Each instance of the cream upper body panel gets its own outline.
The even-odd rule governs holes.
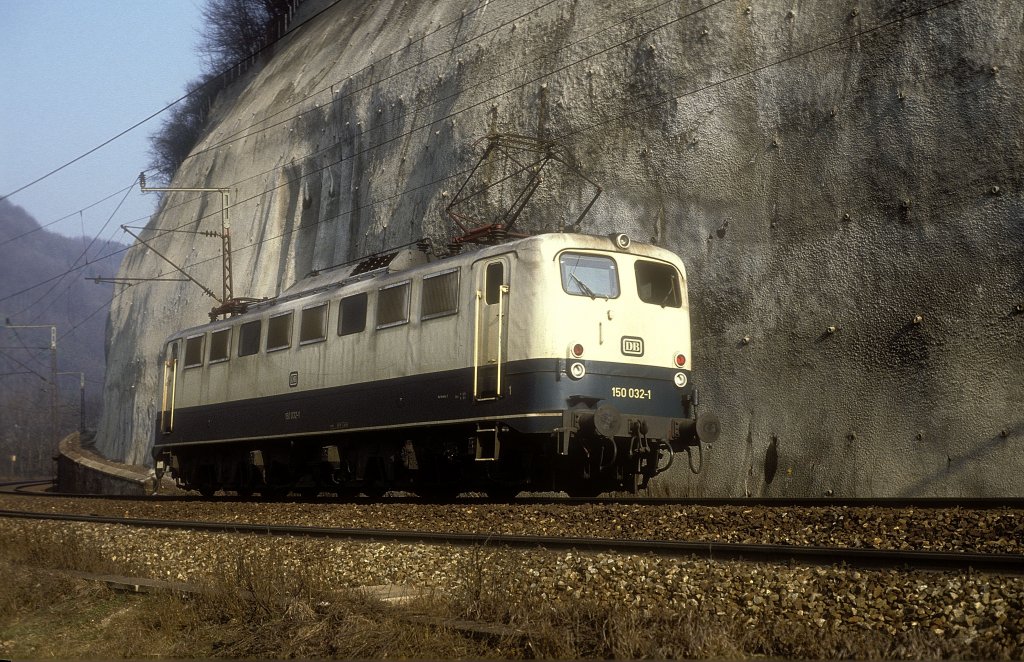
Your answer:
[[[180,332],[168,341],[180,343],[179,354],[185,360],[187,339],[202,336],[202,364],[189,366],[182,359],[176,367],[174,395],[177,407],[264,397],[473,367],[484,332],[501,338],[501,361],[569,358],[572,345],[583,346],[582,360],[670,367],[677,352],[686,356],[685,368],[690,369],[689,313],[684,265],[673,253],[651,245],[635,244],[620,250],[609,237],[548,233],[350,282],[333,284],[323,275],[317,276],[315,287],[308,292],[297,286],[279,301],[258,305],[246,314]],[[360,331],[343,335],[339,323],[342,299],[365,297],[365,323]],[[642,275],[652,271],[662,277],[673,273],[678,291],[641,295]],[[486,306],[486,266],[500,262],[503,282],[500,305]],[[289,314],[287,347],[271,350],[268,340],[270,320]],[[258,349],[242,356],[241,326],[259,321]],[[315,339],[302,340],[305,311],[324,307]],[[227,358],[211,361],[210,344],[215,333],[229,329]],[[578,283],[602,275],[614,279],[614,296]],[[444,301],[428,300],[425,283],[438,284],[445,279]],[[567,256],[574,262],[600,265],[586,277],[581,266],[570,269],[562,259]],[[380,318],[386,314],[400,321],[392,323]],[[393,304],[383,306],[382,297],[389,297]]]
[[[583,345],[582,359],[677,368],[674,359],[678,352],[686,357],[685,368],[691,369],[689,312],[684,265],[673,253],[655,246],[634,243],[627,249],[617,249],[609,238],[574,235],[545,235],[545,241],[518,248],[519,276],[510,295],[513,303],[510,322],[513,326],[513,354],[528,358],[568,358],[573,345]],[[569,268],[582,257],[598,257],[595,263],[608,267],[604,274],[616,287],[595,288],[587,294],[586,278],[581,286]],[[645,302],[639,291],[644,284],[637,279],[653,269],[662,274],[675,273],[678,290],[669,296],[662,295],[652,298],[648,289]]]

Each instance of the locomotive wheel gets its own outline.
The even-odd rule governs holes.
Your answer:
[[[374,483],[365,485],[362,487],[361,492],[367,497],[374,500],[382,498],[388,490],[386,486]]]
[[[456,488],[448,486],[440,486],[422,487],[415,488],[415,493],[423,499],[427,501],[445,502],[454,500],[458,497],[461,491]]]
[[[512,486],[490,486],[485,491],[489,499],[496,501],[511,501],[523,491],[518,487]]]
[[[565,491],[571,498],[594,498],[601,494],[604,490],[595,485],[582,484],[571,487],[565,489]]]

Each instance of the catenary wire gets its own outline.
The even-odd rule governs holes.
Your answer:
[[[667,97],[652,103],[576,130],[566,132],[559,135],[556,140],[562,139],[597,128],[611,122],[615,122],[637,114],[642,113],[669,102],[684,98],[733,81],[755,74],[791,61],[886,28],[946,6],[957,3],[963,0],[945,0],[938,3],[898,17],[886,22],[856,32],[773,61],[768,63],[695,88],[684,93]]]
[[[114,192],[97,201],[59,218],[37,226],[18,235],[0,241],[0,247],[34,233],[40,231],[74,216],[80,214],[109,200],[120,194],[130,191],[134,186],[134,182],[126,188]]]
[[[483,86],[515,71],[529,67],[533,63],[550,58],[602,33],[639,18],[666,5],[674,3],[678,0],[666,0],[637,13],[633,14],[564,45],[540,55],[533,59],[514,66],[486,79],[459,88],[458,92],[415,106],[365,130],[356,133],[353,137],[359,137],[385,128],[423,110],[461,96],[467,91]],[[323,106],[316,106],[245,135],[240,135],[243,129],[230,135],[225,139],[209,147],[190,154],[189,158],[259,134],[298,119],[308,113],[320,110]],[[373,87],[413,68],[409,67],[387,77],[332,100],[324,105],[331,105],[359,92]],[[461,47],[506,25],[507,23],[467,40],[448,50],[426,59],[418,64],[423,64],[437,57],[451,53]],[[545,5],[528,12],[524,16],[542,9]],[[265,119],[246,128],[258,127]],[[320,90],[306,99],[325,91]],[[655,28],[667,27],[671,22]],[[510,21],[518,20],[521,16]]]
[[[276,45],[286,37],[292,36],[297,30],[310,24],[316,19],[342,0],[335,0],[332,3],[301,23],[295,26],[279,40],[269,43],[251,55],[236,62],[211,78],[211,80],[186,94],[140,122],[126,129],[115,136],[69,162],[55,169],[36,180],[0,197],[0,201],[6,199],[60,171],[126,134],[164,112],[183,100],[198,93],[210,84],[244,62],[254,57],[270,46]],[[430,32],[426,33],[403,48],[392,52],[370,63],[350,76],[356,76],[399,53],[403,50],[452,25],[463,20],[468,16],[478,11],[488,3],[483,3],[472,10]],[[107,196],[97,202],[70,213],[62,217],[21,234],[4,240],[0,242],[1,246],[50,226],[97,205],[123,192],[123,189]],[[325,91],[321,89],[279,112],[284,112],[305,100]],[[189,154],[186,159],[211,149],[215,146],[197,152]],[[550,0],[546,4],[531,11],[535,11],[560,0]],[[242,131],[252,127],[245,127],[239,131]],[[453,48],[447,52],[453,52]]]
[[[562,50],[570,48],[607,30],[635,19],[649,12],[671,3],[671,0],[668,2],[662,2],[646,9],[638,13],[627,16],[627,18],[605,27],[575,41],[563,47],[549,52],[536,59],[543,59],[548,58]],[[486,103],[506,94],[514,92],[536,80],[508,89],[497,95],[486,99],[479,103],[443,117],[438,118],[424,126],[429,126],[453,117],[461,113],[472,109],[481,104]],[[502,72],[466,87],[465,89],[472,89],[486,84],[504,76],[527,65],[524,64]],[[288,166],[279,166],[250,176],[238,181],[231,185],[232,187],[250,180],[270,174]],[[361,136],[389,125],[404,117],[410,113],[405,113],[384,123],[358,133],[353,136],[354,138]],[[332,150],[341,145],[339,141],[324,148],[303,156],[302,158],[308,159]],[[176,203],[166,206],[165,211],[189,204],[199,199],[198,197],[191,197]],[[419,106],[411,112],[417,112],[422,109],[443,102],[452,98],[458,95],[449,95],[448,97],[430,102]],[[392,141],[386,141],[378,145],[373,145],[358,153],[348,158],[362,155]],[[314,174],[321,170],[316,170],[301,176],[297,179],[284,182],[279,186],[286,186],[300,180],[310,174]],[[396,137],[395,139],[401,139],[425,127],[415,127],[409,131]],[[195,220],[188,224],[197,223],[215,214],[212,213]],[[350,159],[343,159],[328,164],[324,167],[330,167]],[[231,206],[240,205],[253,199],[253,198],[237,201]],[[702,11],[706,8],[699,8],[690,14],[692,15]],[[652,29],[655,30],[662,28],[667,24],[663,24]],[[147,220],[144,218],[139,218],[132,222]],[[548,72],[545,76],[551,75],[556,72]],[[194,154],[201,153],[210,149],[208,148]],[[527,13],[534,13],[539,7]],[[676,22],[677,19],[667,23],[670,24]],[[717,4],[723,0],[717,0],[714,4]],[[626,43],[630,40],[637,38],[632,36]],[[601,54],[597,52],[594,56]]]
[[[41,379],[46,382],[49,382],[49,380],[37,372],[29,366],[25,364],[16,358],[4,351],[0,350],[0,355],[1,355],[8,360],[12,361]]]
[[[702,91],[714,86],[723,84],[738,77],[752,73],[760,72],[769,67],[777,65],[784,61],[788,61],[821,49],[856,37],[863,33],[871,32],[907,19],[908,18],[924,13],[932,9],[941,7],[960,0],[947,0],[947,1],[914,13],[907,15],[903,15],[893,20],[886,23],[860,32],[860,33],[848,35],[844,37],[824,45],[813,48],[807,51],[802,51],[784,59],[771,64],[762,66],[746,72],[737,75],[725,80],[720,81],[704,86],[699,90],[691,91],[679,96],[681,98],[682,96],[694,94],[698,91]],[[323,167],[300,176],[296,179],[287,181],[277,186],[262,192],[258,195],[236,202],[235,205],[240,205],[263,195],[268,191],[283,187],[302,180],[303,178],[321,171],[336,164],[337,162],[330,164]],[[314,225],[331,220],[352,213],[357,210],[366,208],[375,204],[392,199],[397,196],[388,196],[388,197],[366,205],[344,212],[333,217],[322,219],[315,224]],[[572,135],[584,132],[590,129],[607,124],[614,120],[604,120],[604,121],[585,127],[576,130],[567,135]],[[278,239],[292,233],[283,233],[283,234],[268,238],[265,239],[252,245],[257,245]],[[207,217],[203,217],[180,225],[173,229],[180,229],[199,222]],[[651,107],[649,106],[632,113],[627,113],[620,115],[612,119],[621,119],[634,113],[643,112]],[[275,168],[266,172],[243,179],[240,183],[256,177],[271,173],[279,168]],[[465,170],[450,177],[443,178],[432,183],[437,183],[465,173]],[[159,230],[154,237],[151,237],[151,239],[159,237],[163,233],[169,230]],[[113,255],[124,252],[127,248],[110,253]],[[52,278],[28,289],[33,289],[46,282],[53,280]],[[676,97],[671,97],[658,102],[660,103],[664,103]],[[407,193],[424,187],[415,187],[414,189],[408,189],[405,193]],[[209,260],[205,260],[188,266],[194,266],[197,265]],[[0,298],[0,302],[10,297]],[[311,226],[304,226],[304,229]],[[373,148],[373,147],[363,151],[366,151]],[[397,195],[403,195],[403,192]],[[213,260],[217,258],[209,258]],[[345,159],[340,160],[344,161]]]
[[[470,15],[480,10],[486,4],[481,4],[476,8],[445,24],[411,42],[406,46],[376,60],[355,72],[309,94],[257,122],[242,128],[227,136],[221,141],[203,149],[192,152],[184,159],[186,160],[243,139],[250,137],[300,118],[304,115],[319,110],[319,106],[307,109],[273,124],[261,128],[256,131],[242,135],[245,131],[259,126],[279,115],[327,91],[333,91],[334,87],[341,84],[347,79],[351,79],[406,50],[415,44],[426,40],[426,38],[462,21]],[[331,100],[328,105],[334,104],[410,71],[416,70],[437,58],[452,54],[465,46],[545,8],[562,0],[546,0],[548,1],[498,25],[396,72]]]
[[[81,267],[83,268],[89,264],[87,256],[89,250],[94,244],[106,228],[125,202],[133,187],[130,185],[120,201],[101,228],[86,247],[72,263],[72,269],[77,265],[79,261],[85,258],[85,262]],[[52,292],[57,288],[66,276],[74,272],[73,270],[67,270],[63,276],[51,285],[51,287],[34,301],[16,314],[20,315],[38,304]],[[36,314],[34,320],[48,310],[50,306],[46,306]]]
[[[754,75],[798,58],[806,56],[839,44],[886,28],[943,7],[963,1],[961,0],[946,0],[915,11],[902,15],[893,19],[810,48],[739,73],[707,84],[680,94],[672,94],[654,103],[618,115],[612,118],[593,123],[575,130],[562,134],[560,138],[576,135],[599,128],[611,122],[623,120],[628,117],[641,113],[668,102],[697,94],[706,90],[726,84],[749,75]],[[239,247],[238,251],[278,239],[301,230],[305,230],[320,224],[354,212],[356,210],[350,210],[286,232],[243,247]],[[293,183],[333,165],[337,165],[336,162],[310,172],[275,188]],[[188,265],[190,267],[218,258],[214,257]],[[176,227],[181,228],[199,221],[191,221]],[[258,196],[237,202],[238,205],[251,200]],[[431,183],[432,185],[451,178],[447,177]],[[368,147],[364,152],[374,148],[385,143],[381,143],[372,147]],[[453,175],[458,176],[467,172],[468,169]],[[347,158],[353,158],[363,153],[359,152]],[[543,76],[526,83],[527,85],[545,76]],[[162,231],[158,231],[155,237],[159,237]],[[384,142],[392,141],[398,138],[394,138]],[[415,190],[410,188],[406,193]],[[479,103],[486,103],[489,99]],[[431,126],[434,122],[425,126]],[[719,0],[715,4],[724,0]]]
[[[485,32],[484,34],[468,39],[445,51],[404,69],[397,73],[346,94],[341,98],[346,98],[359,92],[364,91],[396,76],[423,65],[438,56],[449,54],[479,38],[531,14],[560,0],[550,0],[526,12]],[[345,80],[343,77],[342,81],[335,82],[332,86],[324,88],[304,97],[296,102],[258,122],[243,128],[228,136],[225,140],[206,148],[192,152],[184,159],[186,160],[229,144],[265,131],[272,127],[265,127],[257,131],[238,138],[233,137],[250,128],[254,127],[287,110],[329,89]],[[461,22],[468,16],[487,6],[486,1],[476,8],[463,14],[458,18],[442,25],[411,42],[409,46],[424,40],[428,37],[450,26]],[[346,78],[353,78],[374,67],[378,64],[405,50],[408,46],[383,56],[351,74]],[[165,211],[194,202],[199,197],[193,197],[165,207]],[[271,126],[276,126],[293,120],[315,109],[310,109]],[[233,186],[253,178],[268,174],[279,168],[254,175],[235,183]],[[307,155],[303,158],[307,158],[321,152],[329,150],[339,144],[335,144],[313,154]],[[422,107],[425,107],[439,103],[435,101]],[[133,222],[147,220],[144,218],[137,218]],[[498,77],[498,75],[483,82],[485,83]],[[199,222],[208,217],[202,217],[195,222]],[[242,201],[234,204],[241,204]],[[667,0],[670,2],[675,0]]]
[[[198,93],[242,64],[258,55],[286,38],[291,36],[325,12],[329,10],[342,0],[335,1],[303,22],[293,27],[279,39],[269,41],[253,53],[237,61],[224,69],[201,85],[160,109],[89,150],[30,182],[8,193],[0,195],[0,201],[5,200],[50,177],[108,145],[153,119],[182,101]]]
[[[758,67],[686,92],[680,95],[673,95],[658,102],[630,112],[621,114],[613,118],[582,127],[564,135],[575,135],[650,109],[650,108],[667,102],[673,99],[691,95],[745,76],[758,73],[767,69],[778,65],[868,33],[873,32],[928,12],[961,1],[959,0],[947,0],[918,11],[900,16],[892,20],[829,42]],[[459,172],[426,185],[406,190],[395,195],[387,197],[319,221],[314,225],[334,219],[414,191],[465,174],[469,170]],[[259,195],[234,203],[239,205],[261,196],[267,192],[291,184],[335,164],[328,165],[260,193]],[[260,241],[238,249],[248,248],[281,238],[296,231],[308,229],[312,225],[308,225]],[[202,221],[205,217],[179,225],[176,230]],[[215,257],[188,265],[189,268],[220,257]],[[258,176],[268,174],[279,168],[275,169],[241,180],[243,182]],[[32,289],[53,280],[52,278],[27,289]],[[170,230],[159,230],[153,239]],[[127,251],[128,247],[111,253],[113,255]],[[11,294],[0,301],[10,298]]]
[[[307,177],[378,149],[447,120],[558,73],[635,40],[643,37],[657,30],[698,14],[727,0],[714,0],[711,4],[700,7],[688,13],[610,46],[588,56],[577,60],[486,98],[463,108],[410,129],[402,133],[319,167],[257,194],[235,202],[232,207],[241,205],[261,197],[269,192],[300,182]],[[286,169],[291,164],[285,164],[250,176],[236,182],[227,188]],[[177,226],[172,229],[181,229],[198,223],[220,212],[213,212],[204,216]],[[340,142],[306,155],[302,158],[309,159],[341,146]],[[153,238],[157,238],[163,230],[158,230]],[[196,197],[180,204],[196,201]]]

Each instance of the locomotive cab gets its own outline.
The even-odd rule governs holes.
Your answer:
[[[530,411],[559,410],[560,422],[551,432],[555,488],[583,495],[615,490],[637,491],[671,465],[674,451],[693,452],[702,441],[713,442],[717,436],[718,420],[710,415],[696,418],[696,394],[693,382],[685,267],[674,254],[650,245],[634,244],[624,235],[601,237],[570,235],[545,235],[542,241],[524,240],[515,252],[510,283],[503,291],[508,309],[494,310],[488,322],[508,335],[504,361],[499,351],[481,358],[505,370],[505,397],[516,397],[517,387],[528,393]],[[521,432],[534,427],[530,421],[520,420]],[[508,315],[507,328],[502,327],[501,315]]]

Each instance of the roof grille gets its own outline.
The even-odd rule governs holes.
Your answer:
[[[354,269],[349,276],[355,276],[387,267],[398,254],[398,252],[394,252],[370,257],[358,263]]]

